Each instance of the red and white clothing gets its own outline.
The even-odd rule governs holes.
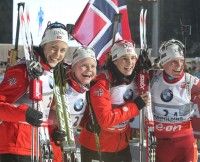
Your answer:
[[[91,105],[95,115],[97,121],[100,127],[99,139],[100,141],[100,152],[108,152],[112,153],[114,152],[118,152],[128,147],[128,143],[130,138],[131,133],[131,129],[129,125],[129,120],[138,115],[139,114],[139,110],[133,100],[136,96],[136,92],[135,87],[133,82],[126,84],[126,83],[118,85],[112,85],[112,78],[110,73],[108,71],[100,73],[94,82],[91,86],[89,92]],[[80,136],[80,144],[86,148],[91,150],[98,151],[95,141],[95,137],[94,133],[89,130],[85,126],[82,130]],[[90,117],[84,115],[84,121],[86,126],[90,121]]]
[[[32,100],[29,99],[29,85],[30,83],[26,65],[22,63],[12,67],[8,68],[4,76],[4,80],[0,83],[0,95],[4,96],[6,104],[2,106],[0,104],[0,120],[2,120],[0,127],[0,154],[28,155],[29,157],[31,154],[31,144],[32,126],[25,122],[25,115],[26,109],[32,105]],[[42,100],[38,104],[39,110],[43,112],[43,121],[47,121],[52,100],[53,96],[53,71],[45,64],[42,61],[41,63],[44,69],[44,74],[38,78],[42,81]],[[16,109],[12,108],[16,106]]]
[[[73,127],[74,128],[74,132],[75,134],[77,130],[76,130],[79,125],[85,111],[87,103],[86,98],[86,92],[87,88],[80,85],[73,77],[71,72],[70,71],[67,75],[66,94],[66,100],[68,104],[68,109],[69,109]],[[52,140],[53,151],[55,156],[53,161],[56,162],[61,162],[62,160],[62,154],[60,146],[56,145]],[[54,124],[58,123],[57,122],[54,116]],[[52,128],[51,133],[53,130]],[[77,140],[79,140],[75,138],[77,137],[74,138]],[[55,124],[54,127],[55,129]],[[51,118],[50,120],[52,120]]]
[[[200,123],[199,125],[200,121],[200,107],[196,104],[192,105],[194,106],[194,113],[191,119],[193,130],[193,131],[195,138],[200,139]]]
[[[196,104],[192,105],[194,106],[194,113],[191,121],[192,121],[193,132],[195,137],[195,138],[200,139],[200,123],[199,125],[200,121],[200,105]],[[200,75],[196,75],[199,74],[200,74],[200,72],[198,73],[198,71],[195,76],[197,76],[200,80],[200,76],[199,78]],[[200,96],[198,96],[197,99],[200,98]]]
[[[86,107],[86,92],[87,88],[82,86],[75,80],[74,81],[73,77],[71,73],[67,76],[68,78],[67,82],[68,80],[66,91],[66,99],[69,105],[69,109],[72,121],[72,124],[74,128],[77,128],[79,125],[85,111]]]
[[[152,83],[151,87],[152,103],[152,109],[154,120],[155,125],[154,126],[155,135],[157,138],[158,143],[157,148],[157,154],[158,160],[167,162],[171,160],[172,161],[177,158],[180,154],[184,154],[185,158],[177,160],[179,161],[188,159],[193,161],[195,156],[194,155],[196,152],[196,148],[195,141],[193,135],[193,130],[191,124],[191,117],[194,112],[193,105],[192,101],[200,104],[200,99],[196,98],[200,93],[200,83],[199,79],[187,73],[183,73],[181,77],[177,79],[170,80],[168,75],[164,72],[158,72],[158,74],[152,78]],[[173,154],[166,154],[167,150],[170,146]],[[187,144],[188,148],[193,148],[187,154],[185,144]],[[173,141],[174,145],[172,146]],[[168,156],[168,158],[165,157]]]

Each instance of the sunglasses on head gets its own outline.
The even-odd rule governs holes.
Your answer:
[[[48,22],[46,30],[49,29],[60,28],[66,30],[67,30],[65,25],[61,23],[57,22],[51,23],[52,22]]]
[[[166,41],[162,43],[160,49],[159,50],[161,54],[164,50],[165,52],[169,46],[174,45],[178,45],[180,51],[181,49],[183,51],[185,47],[183,43],[177,40],[173,39],[172,40]]]
[[[76,54],[78,50],[83,49],[88,50],[89,49],[95,52],[94,48],[82,45],[83,46],[78,47],[74,50],[73,55],[75,55]]]

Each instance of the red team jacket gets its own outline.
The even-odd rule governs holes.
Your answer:
[[[17,101],[28,91],[29,81],[27,69],[25,64],[22,63],[14,66],[7,69],[3,80],[0,85],[0,95],[3,99],[0,103],[0,154],[6,154],[4,153],[23,155],[31,155],[31,142],[32,126],[25,122],[25,113],[30,103],[24,102],[24,104],[20,104],[19,106],[14,106]],[[48,65],[44,64],[43,63],[43,67],[49,69]],[[30,99],[29,102],[31,102]]]
[[[95,83],[91,87],[89,92],[90,96],[90,101],[97,121],[100,127],[99,140],[100,138],[100,148],[101,152],[115,152],[120,151],[124,149],[128,146],[129,138],[130,140],[131,130],[128,121],[139,114],[139,110],[135,103],[131,100],[119,105],[113,104],[114,98],[111,99],[111,90],[112,88],[111,83],[104,73],[101,73],[96,79]],[[88,113],[84,113],[87,115],[83,119],[82,125],[84,125],[80,135],[80,144],[85,147],[89,149],[97,151],[97,146],[96,146],[94,133],[87,129],[86,126],[89,121],[90,117],[87,116]]]
[[[85,89],[75,80],[74,79],[71,72],[67,73],[67,79],[68,89],[69,87],[72,94],[72,89],[76,91],[78,93],[85,93],[86,89]],[[62,160],[63,158],[61,148],[60,146],[55,144],[55,143],[52,138],[51,140],[51,144],[53,148],[53,152],[55,156],[54,157],[53,161],[56,162],[60,162],[64,160]],[[57,121],[55,112],[51,113],[50,112],[49,120],[52,120],[54,124],[49,126],[50,137],[52,137],[53,131],[58,128],[58,121]],[[73,96],[76,98],[78,97],[73,94],[70,95]],[[75,140],[79,140],[77,139],[75,138]]]
[[[19,106],[15,108],[11,104],[15,103],[22,95],[24,95],[27,90],[29,82],[25,64],[21,64],[23,65],[17,65],[12,67],[7,70],[4,76],[4,79],[0,85],[0,95],[6,96],[5,97],[5,102],[7,103],[1,103],[0,112],[0,120],[2,120],[1,124],[0,125],[0,137],[1,135],[0,144],[0,154],[7,153],[25,155],[30,155],[31,153],[31,149],[30,145],[31,141],[31,126],[27,124],[18,123],[18,121],[25,121],[25,110],[27,109],[28,105],[24,104]],[[24,113],[19,112],[24,110]]]

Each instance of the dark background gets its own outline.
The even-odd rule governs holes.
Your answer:
[[[200,53],[200,11],[198,11],[200,7],[200,0],[159,0],[159,10],[160,14],[159,23],[159,41],[161,42],[173,38],[183,40],[181,35],[180,18],[183,24],[192,25],[192,31],[191,35],[187,39],[187,57],[200,56],[199,51]],[[139,47],[139,16],[140,10],[142,6],[148,9],[147,24],[147,32],[148,46],[151,47],[152,37],[152,25],[153,19],[152,15],[153,3],[157,3],[150,0],[127,0],[128,11],[129,15],[129,20],[133,38],[137,46]],[[0,43],[12,43],[12,18],[13,4],[12,0],[0,0]]]
[[[12,21],[13,7],[13,1],[11,0],[0,0],[0,43],[12,43],[12,23],[13,19]]]
[[[180,40],[184,43],[184,41],[181,30],[180,19],[182,20],[182,24],[189,25],[191,25],[191,35],[187,37],[187,57],[200,57],[200,10],[199,12],[200,6],[200,1],[198,0],[159,0],[159,36],[159,41],[160,43],[167,40],[172,39],[172,38]],[[129,21],[132,33],[133,38],[137,45],[139,45],[139,16],[141,8],[142,7],[148,9],[147,20],[147,38],[149,47],[151,47],[152,37],[152,25],[153,19],[152,15],[153,3],[157,3],[150,0],[127,0],[128,7]]]

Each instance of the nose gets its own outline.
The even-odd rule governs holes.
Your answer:
[[[183,66],[184,62],[182,60],[178,60],[177,63],[178,66]]]
[[[92,66],[87,66],[87,70],[90,71],[92,70]]]
[[[133,64],[134,64],[134,59],[130,59],[132,58],[128,59],[127,58],[127,63],[128,65]]]
[[[60,56],[60,52],[61,54],[60,50],[56,50],[53,55],[57,60]]]

